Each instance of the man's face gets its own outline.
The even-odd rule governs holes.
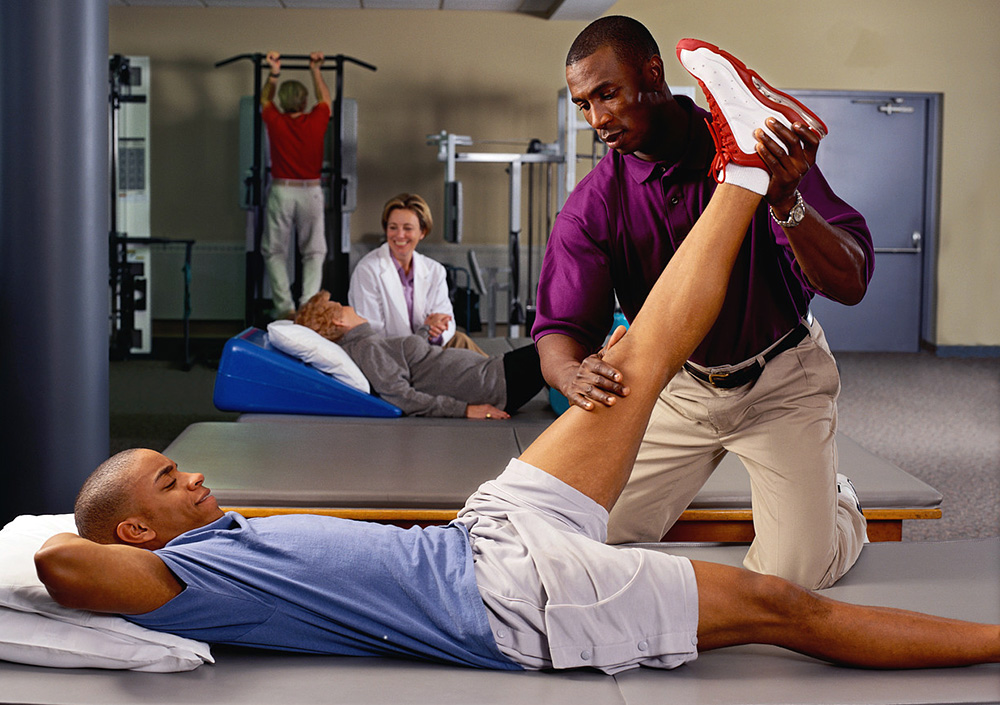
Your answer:
[[[566,67],[567,83],[572,100],[580,109],[588,123],[597,131],[599,137],[611,148],[623,154],[635,154],[641,158],[646,157],[652,129],[653,109],[662,101],[655,91],[650,72],[663,72],[656,56],[646,67],[631,66],[621,62],[610,46],[603,46],[589,56]]]
[[[154,451],[145,449],[140,451],[132,476],[134,500],[137,508],[136,512],[156,534],[156,543],[163,545],[183,533],[205,525],[223,516],[223,512],[208,488],[203,485],[204,478],[203,474],[182,472],[172,460]]]

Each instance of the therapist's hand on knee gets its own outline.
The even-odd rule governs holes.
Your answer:
[[[608,364],[603,359],[608,350],[626,334],[625,326],[618,326],[612,333],[604,347],[596,353],[585,358],[574,371],[570,370],[572,376],[568,376],[567,382],[560,390],[569,402],[589,411],[595,408],[595,404],[601,404],[605,406],[613,406],[618,398],[628,396],[629,390],[623,383],[623,377],[619,370]]]

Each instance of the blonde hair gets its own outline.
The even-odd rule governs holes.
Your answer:
[[[383,232],[385,232],[390,214],[395,210],[400,209],[409,210],[416,215],[422,231],[426,234],[432,230],[433,222],[429,206],[423,198],[417,194],[401,193],[388,201],[383,208],[381,223]]]
[[[308,90],[300,81],[290,80],[282,83],[278,90],[277,96],[279,105],[284,113],[300,112],[304,111],[308,97]]]

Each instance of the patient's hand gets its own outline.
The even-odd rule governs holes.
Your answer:
[[[430,328],[428,339],[434,339],[443,334],[447,329],[452,318],[450,315],[442,313],[433,313],[428,315],[424,323]]]
[[[509,419],[510,417],[508,413],[490,404],[483,404],[477,405],[469,404],[466,410],[466,418],[479,419]]]

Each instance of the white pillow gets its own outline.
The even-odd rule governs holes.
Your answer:
[[[370,384],[358,366],[339,345],[325,338],[310,328],[285,320],[279,320],[268,324],[268,339],[275,348],[301,360],[332,376],[339,381],[365,393],[370,393]]]
[[[187,671],[214,660],[206,643],[145,629],[118,616],[64,608],[52,600],[35,573],[33,555],[50,536],[63,532],[76,532],[72,514],[36,516],[28,515],[19,516],[0,530],[0,659],[33,665],[75,668],[89,667],[157,672]]]

